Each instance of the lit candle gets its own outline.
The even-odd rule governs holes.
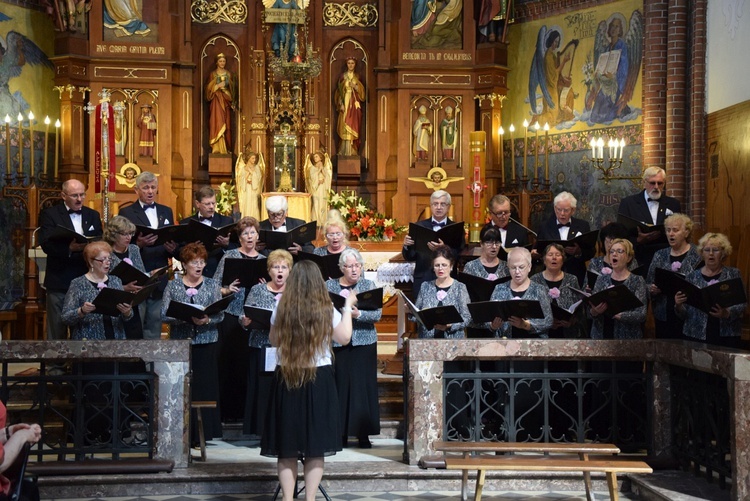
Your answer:
[[[516,129],[512,123],[509,128],[510,135],[511,157],[511,181],[515,181],[516,177],[515,162],[514,155],[515,151],[513,134]]]
[[[594,138],[592,138],[590,143],[592,151],[592,157],[591,155],[592,160],[596,158],[596,139]]]
[[[544,127],[545,135],[545,181],[549,182],[549,133],[550,128],[548,123],[545,123]]]
[[[34,136],[33,125],[34,115],[32,111],[29,111],[28,116],[29,121],[30,141],[30,179],[34,179],[34,172],[35,168],[34,163]]]
[[[614,148],[612,139],[609,139],[608,144],[608,151],[609,155],[608,156],[610,159],[615,157],[613,156],[616,155],[616,151]]]
[[[48,157],[48,149],[49,129],[51,121],[49,117],[50,116],[46,116],[44,120],[45,126],[45,131],[44,150],[42,171],[47,175]]]
[[[54,169],[54,178],[57,179],[58,175],[58,156],[59,150],[58,146],[59,136],[59,131],[61,124],[59,118],[55,123],[55,146]]]
[[[523,170],[524,178],[528,178],[527,157],[527,146],[528,128],[529,124],[527,120],[524,120],[523,124],[524,128],[524,141],[523,146],[524,144],[523,153],[524,156],[523,161]]]
[[[620,140],[620,155],[619,157],[621,161],[623,157],[623,152],[625,144],[625,142],[624,138]]]
[[[540,126],[538,121],[534,124],[535,134],[535,176],[538,180],[540,176],[539,162],[538,157],[539,159],[539,134]]]
[[[600,137],[597,142],[598,152],[598,158],[603,159],[603,150],[604,142],[602,137]]]
[[[6,157],[6,174],[10,175],[11,171],[10,154],[10,124],[11,118],[7,113],[5,119],[5,135]]]
[[[502,126],[500,126],[499,131],[500,141],[499,139],[500,147],[500,154],[501,178],[504,185],[505,180],[504,163],[504,149],[503,144],[504,134],[504,130]]]
[[[20,111],[17,117],[18,121],[18,141],[19,145],[18,150],[18,156],[19,160],[18,169],[19,174],[23,172],[23,146],[24,142],[23,137],[23,127],[22,123],[24,118]]]

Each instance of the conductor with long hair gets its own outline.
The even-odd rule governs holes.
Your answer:
[[[305,495],[308,501],[314,500],[324,470],[324,456],[332,455],[342,449],[338,399],[332,364],[332,340],[344,346],[349,343],[352,335],[352,307],[356,302],[356,294],[350,294],[341,313],[334,309],[320,271],[312,261],[302,261],[294,266],[287,281],[285,291],[271,319],[270,341],[277,350],[277,364],[272,392],[261,442],[261,455],[278,458],[278,474],[284,501],[292,501],[296,483],[298,458],[304,458]]]

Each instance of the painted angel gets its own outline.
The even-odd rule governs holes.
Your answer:
[[[616,118],[626,122],[634,111],[627,105],[633,95],[640,72],[643,53],[644,23],[643,16],[639,10],[634,10],[630,18],[629,26],[622,14],[614,13],[608,20],[599,23],[595,37],[594,54],[595,71],[593,84],[586,97],[586,111],[590,112],[588,119],[589,124],[603,123],[608,125]]]
[[[328,195],[331,187],[332,177],[332,164],[328,154],[324,152],[318,151],[308,156],[304,172],[307,192],[311,194],[312,202],[311,221],[316,221],[319,228],[326,220],[328,209]]]
[[[19,112],[24,112],[30,107],[19,89],[12,95],[9,88],[9,81],[14,78],[20,76],[24,65],[41,65],[53,70],[54,66],[43,51],[31,40],[25,36],[15,31],[9,31],[4,40],[0,35],[0,108],[5,113],[13,117],[17,116]]]
[[[254,152],[249,144],[245,146],[243,154],[239,155],[235,167],[235,181],[237,192],[237,196],[240,212],[243,217],[248,216],[261,220],[261,195],[264,190],[265,172],[266,169],[264,159],[261,153]]]
[[[579,40],[575,39],[567,43],[564,48],[560,50],[563,40],[563,31],[557,26],[549,28],[542,26],[538,34],[535,52],[531,64],[529,79],[529,102],[533,116],[530,122],[548,123],[553,126],[559,123],[576,119],[573,110],[574,100],[577,95],[572,87],[572,68],[576,50],[579,44]],[[538,104],[537,89],[541,89],[541,109]]]

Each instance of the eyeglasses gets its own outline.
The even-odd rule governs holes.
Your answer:
[[[712,254],[713,253],[721,253],[722,251],[722,249],[718,248],[703,248],[703,252],[706,253]]]
[[[617,248],[619,249],[610,249],[609,254],[616,254],[621,255],[626,253],[625,249]]]
[[[280,271],[284,270],[288,270],[290,268],[286,265],[273,265],[272,267],[271,265],[271,270]]]
[[[195,267],[205,266],[206,262],[205,260],[194,260],[189,262],[186,264]]]
[[[102,263],[107,262],[111,262],[113,258],[109,257],[105,257],[107,258],[95,258],[92,260]]]
[[[331,233],[326,233],[326,237],[329,238],[338,238],[343,236],[343,233],[341,232],[335,232]]]
[[[433,207],[446,207],[450,205],[449,203],[443,202],[432,202],[431,205]]]
[[[250,230],[252,231],[246,231],[242,232],[240,236],[243,237],[247,238],[258,235],[258,232],[254,229]]]
[[[133,237],[135,233],[133,232],[121,232],[119,231],[115,233],[121,236],[132,237]]]
[[[501,245],[501,243],[497,241],[486,241],[481,243],[490,247],[496,247]]]
[[[529,266],[525,265],[521,265],[517,266],[513,266],[509,267],[509,270],[514,271],[524,271]]]
[[[434,266],[432,267],[440,269],[445,268],[449,268],[451,265],[448,263],[436,263],[432,265]]]
[[[651,186],[664,186],[666,182],[662,181],[647,181],[647,184]]]
[[[360,269],[362,268],[362,264],[358,263],[355,263],[351,264],[342,266],[346,269],[354,270],[355,269]]]
[[[508,217],[511,213],[511,211],[498,211],[496,212],[490,211],[491,214],[499,218],[506,217]]]
[[[67,197],[78,199],[82,199],[86,197],[86,193],[77,193],[71,194],[65,193],[63,194]]]
[[[554,210],[559,213],[563,214],[567,214],[572,212],[573,209],[571,208],[565,208],[555,207]]]
[[[283,211],[273,212],[268,212],[269,219],[278,219],[284,217],[286,211],[285,211],[281,210]]]

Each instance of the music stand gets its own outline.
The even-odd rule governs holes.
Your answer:
[[[297,498],[299,494],[303,492],[305,488],[304,484],[301,489],[298,486],[299,478],[297,478],[295,483],[295,487],[294,491],[293,498]],[[318,489],[324,497],[326,501],[331,501],[331,499],[320,482]],[[273,498],[272,497],[273,501],[277,499],[279,494],[281,490],[281,486],[279,482],[276,488]],[[303,456],[299,456],[298,460],[299,460],[304,467],[305,462]]]

